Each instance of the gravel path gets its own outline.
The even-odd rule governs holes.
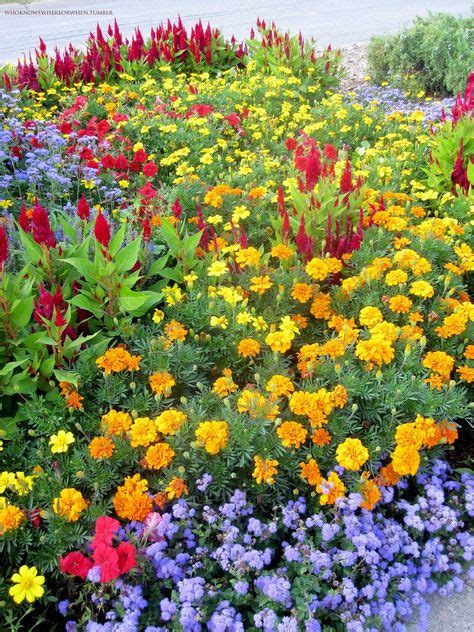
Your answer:
[[[345,77],[341,80],[340,89],[343,92],[349,92],[360,86],[364,79],[368,74],[367,53],[367,43],[357,43],[348,46],[342,47],[343,58],[344,60],[343,64],[345,71]]]

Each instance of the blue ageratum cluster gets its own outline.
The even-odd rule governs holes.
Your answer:
[[[436,461],[429,473],[417,475],[415,486],[401,481],[396,488],[384,488],[382,501],[374,512],[359,510],[360,498],[356,493],[340,500],[332,511],[322,511],[299,498],[276,510],[272,518],[263,520],[258,517],[258,508],[248,503],[244,492],[236,491],[228,502],[217,508],[205,507],[199,512],[184,500],[177,501],[170,511],[144,525],[136,522],[129,526],[128,537],[138,537],[154,576],[145,582],[154,592],[150,603],[159,603],[159,612],[147,607],[141,587],[126,586],[117,581],[118,594],[101,624],[90,620],[86,631],[126,632],[141,630],[156,632],[167,630],[226,632],[261,630],[265,632],[317,632],[322,629],[374,632],[378,630],[402,632],[409,621],[418,618],[425,628],[429,605],[426,598],[437,592],[443,596],[463,590],[465,569],[473,557],[474,537],[470,535],[468,521],[474,514],[474,476],[466,473],[456,479],[446,462]],[[75,630],[75,622],[68,622],[68,632]]]
[[[407,115],[411,114],[415,111],[423,111],[426,121],[430,122],[437,121],[442,118],[443,114],[449,112],[454,105],[455,99],[451,97],[440,99],[423,100],[411,99],[400,89],[392,86],[381,86],[368,84],[358,88],[355,92],[355,100],[364,106],[374,102],[387,114],[395,112],[400,112]]]

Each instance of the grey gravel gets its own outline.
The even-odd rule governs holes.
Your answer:
[[[428,616],[428,632],[474,632],[474,587],[468,586],[463,592],[445,597],[437,595],[432,598],[431,603],[432,608]],[[407,627],[407,632],[417,632],[418,627],[415,623]]]

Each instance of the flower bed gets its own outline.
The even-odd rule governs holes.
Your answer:
[[[318,56],[311,44],[259,23],[260,36],[240,45],[198,25],[188,37],[179,23],[125,44],[117,28],[90,39],[86,55],[67,53],[51,61],[41,46],[36,62],[5,75],[0,136],[0,258],[2,431],[0,524],[2,553],[7,561],[0,590],[8,626],[59,619],[56,607],[69,618],[68,629],[287,630],[398,629],[435,589],[455,590],[472,545],[463,522],[472,511],[471,476],[450,471],[442,459],[468,427],[474,354],[468,274],[473,266],[471,227],[466,219],[471,204],[474,77],[448,113],[408,102],[401,112],[360,94],[344,98],[328,89],[338,84],[339,55],[330,49]],[[186,41],[186,55],[175,54],[180,40]]]

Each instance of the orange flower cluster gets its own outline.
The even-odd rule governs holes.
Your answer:
[[[126,520],[134,520],[143,521],[152,510],[153,506],[153,499],[146,493],[148,489],[148,483],[146,479],[142,479],[138,473],[131,477],[126,477],[123,485],[118,487],[117,492],[113,499],[113,505],[118,516]]]
[[[104,355],[99,357],[96,361],[97,366],[103,370],[107,374],[126,371],[138,371],[140,368],[140,364],[141,356],[133,356],[124,347],[118,347],[113,349],[109,349]]]

